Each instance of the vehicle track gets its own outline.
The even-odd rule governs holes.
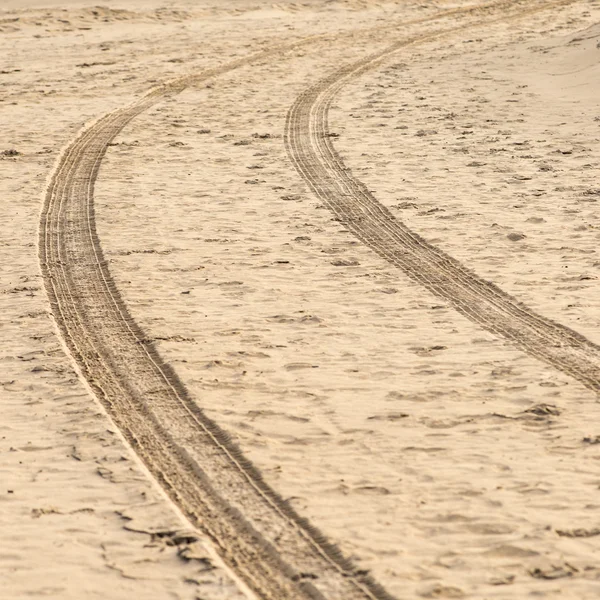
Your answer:
[[[260,598],[279,599],[326,598],[312,582],[317,573],[324,583],[320,586],[330,597],[367,598],[387,598],[387,594],[367,577],[358,573],[348,561],[265,484],[260,475],[219,427],[198,409],[174,373],[161,359],[153,346],[129,315],[108,271],[94,226],[93,185],[106,146],[130,119],[152,103],[144,102],[129,109],[115,112],[99,121],[72,144],[64,154],[50,183],[43,217],[40,256],[54,314],[62,334],[82,373],[127,440],[192,524],[210,537],[225,560]]]
[[[490,282],[481,278],[450,256],[426,241],[400,221],[376,199],[363,183],[353,177],[333,145],[328,127],[328,113],[335,96],[347,82],[378,66],[391,55],[408,46],[440,37],[447,32],[439,32],[398,42],[385,50],[343,67],[314,85],[300,95],[288,113],[285,138],[288,152],[296,168],[315,194],[357,238],[390,263],[402,269],[407,275],[450,304],[459,312],[494,334],[508,339],[524,351],[569,375],[596,392],[600,392],[600,347],[578,333],[536,313]],[[515,14],[515,19],[550,7],[565,5],[571,2],[548,2]],[[458,32],[466,27],[458,27],[453,32]]]
[[[156,87],[131,104],[106,115],[84,129],[62,152],[50,178],[41,215],[39,250],[42,273],[56,322],[71,354],[92,390],[138,455],[196,529],[208,535],[227,564],[231,566],[257,596],[270,600],[335,599],[385,600],[391,597],[366,574],[359,571],[331,544],[265,483],[259,473],[223,431],[198,408],[173,370],[161,358],[156,349],[129,314],[111,276],[96,230],[93,198],[94,184],[109,143],[132,119],[154,105],[192,85],[256,61],[279,57],[282,53],[316,41],[333,39],[330,34],[282,44],[195,75],[177,78]],[[523,4],[517,1],[492,3],[465,9],[457,9],[403,24],[422,23],[461,13],[466,15]],[[330,181],[360,191],[364,186],[340,176],[341,164],[332,148],[327,157]],[[337,37],[357,35],[346,31]],[[307,171],[313,184],[316,178]]]

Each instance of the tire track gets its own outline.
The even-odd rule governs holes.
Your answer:
[[[132,318],[112,279],[96,232],[93,197],[95,180],[109,143],[132,119],[152,106],[183,91],[187,87],[263,59],[278,59],[286,52],[311,43],[356,36],[357,32],[345,32],[332,36],[328,34],[279,45],[198,74],[176,78],[154,88],[134,103],[108,114],[87,127],[61,153],[48,184],[40,224],[39,253],[43,277],[57,325],[79,370],[128,442],[194,527],[210,538],[221,556],[259,597],[271,600],[297,600],[332,598],[382,600],[392,598],[363,572],[357,570],[341,553],[273,491],[223,431],[199,409],[177,377]],[[516,3],[504,1],[463,9],[456,9],[401,24],[423,23],[451,15],[469,15]],[[390,30],[399,24],[362,31]]]
[[[296,46],[280,46],[193,76],[177,79],[157,87],[132,105],[112,112],[83,131],[61,154],[48,185],[40,226],[40,262],[52,309],[63,338],[84,377],[134,450],[192,524],[211,539],[221,556],[259,597],[276,600],[337,598],[387,600],[390,596],[364,573],[359,572],[345,557],[264,482],[259,472],[249,463],[223,430],[201,412],[170,367],[164,363],[149,340],[131,318],[109,272],[95,228],[93,192],[100,165],[109,143],[133,118],[155,104],[182,91],[187,86]]]
[[[504,337],[526,352],[576,379],[595,392],[600,393],[600,347],[578,333],[531,310],[493,284],[479,277],[457,261],[426,241],[393,216],[389,210],[379,203],[363,183],[353,177],[332,144],[328,128],[328,111],[337,93],[348,81],[378,66],[391,55],[408,46],[438,38],[449,33],[455,33],[467,28],[463,26],[452,30],[413,38],[394,44],[385,50],[342,68],[317,83],[300,95],[288,113],[285,139],[289,155],[296,168],[315,194],[356,237],[387,261],[403,270],[407,275],[450,304],[459,312],[495,335]],[[571,1],[538,3],[536,7],[514,14],[513,19],[538,11],[571,3]]]
[[[259,597],[277,600],[334,597],[361,598],[388,598],[387,594],[366,576],[362,575],[330,544],[265,484],[260,475],[219,427],[202,413],[188,396],[183,386],[127,312],[107,268],[94,227],[93,186],[106,146],[131,118],[155,102],[145,101],[101,119],[67,149],[50,183],[42,224],[43,243],[40,247],[40,256],[53,311],[63,336],[82,373],[127,440],[192,524],[210,537],[221,555]],[[324,582],[318,587],[312,581],[318,577]]]

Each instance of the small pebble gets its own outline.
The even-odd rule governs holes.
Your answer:
[[[508,234],[507,237],[510,241],[519,241],[525,238],[525,234],[513,232],[513,233]]]

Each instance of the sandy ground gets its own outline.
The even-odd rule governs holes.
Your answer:
[[[600,591],[598,440],[600,411],[594,391],[473,323],[365,247],[317,200],[292,165],[283,142],[286,115],[297,96],[323,76],[410,33],[431,31],[440,24],[423,23],[347,38],[328,39],[232,71],[159,103],[130,122],[106,152],[94,190],[98,233],[114,279],[132,315],[207,414],[228,431],[273,488],[396,598],[597,598]],[[385,26],[469,2],[152,2],[54,2],[7,0],[0,7],[1,241],[0,464],[0,577],[11,598],[177,598],[232,599],[253,596],[207,540],[194,531],[130,449],[78,373],[56,328],[40,274],[37,244],[41,198],[59,152],[86,123],[130,102],[162,80],[221,64],[273,44],[322,33]],[[537,312],[600,343],[598,179],[600,160],[600,3],[581,1],[509,22],[482,25],[396,52],[383,64],[346,84],[328,115],[336,147],[348,167],[395,216],[432,243]]]

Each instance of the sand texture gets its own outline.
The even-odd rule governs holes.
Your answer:
[[[429,598],[592,600],[600,596],[600,292],[600,2],[596,0],[397,1],[121,0],[92,1],[4,0],[0,7],[0,178],[1,326],[0,375],[0,598],[366,600]]]

